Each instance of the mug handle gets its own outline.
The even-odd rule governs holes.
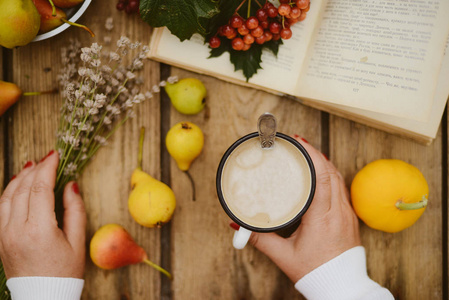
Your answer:
[[[252,232],[241,226],[240,226],[239,230],[234,233],[233,242],[233,244],[234,248],[239,249],[243,249],[246,245],[250,237]]]

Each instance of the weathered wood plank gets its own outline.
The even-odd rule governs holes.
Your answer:
[[[404,160],[421,170],[429,184],[429,205],[422,217],[411,227],[399,233],[391,234],[373,230],[362,223],[361,228],[362,242],[367,251],[367,257],[368,271],[371,278],[389,289],[397,299],[442,299],[442,207],[441,191],[442,177],[442,138],[441,129],[432,145],[426,146],[376,130],[336,117],[331,117],[330,126],[330,159],[342,173],[348,186],[357,172],[368,163],[374,160],[382,158],[392,158]]]
[[[171,125],[183,121],[190,121],[202,128],[205,136],[205,145],[202,153],[192,165],[190,171],[196,183],[197,195],[196,203],[192,201],[192,191],[186,174],[178,169],[172,158],[171,165],[171,183],[179,203],[172,224],[172,265],[174,276],[173,286],[175,299],[191,299],[192,295],[199,299],[302,299],[298,292],[294,291],[293,285],[271,261],[262,254],[249,246],[242,251],[234,250],[231,244],[233,231],[229,226],[230,220],[222,209],[216,196],[215,181],[216,171],[220,160],[226,149],[238,138],[248,133],[257,131],[257,119],[263,113],[269,111],[277,117],[280,131],[289,134],[298,134],[303,136],[316,146],[320,146],[321,138],[320,113],[291,100],[285,99],[256,90],[241,87],[220,81],[216,79],[173,68],[173,73],[182,77],[197,77],[203,81],[208,91],[207,108],[196,116],[182,115],[172,108],[171,113]]]
[[[134,222],[127,210],[127,200],[130,189],[130,177],[133,170],[137,165],[137,152],[140,126],[145,126],[147,131],[144,149],[143,169],[156,178],[160,177],[160,166],[159,162],[160,152],[160,113],[158,95],[153,100],[142,104],[136,111],[137,117],[131,120],[115,133],[108,146],[100,150],[79,181],[88,214],[88,224],[87,235],[89,239],[100,226],[109,223],[118,223],[124,226],[136,240],[148,253],[150,259],[159,264],[160,258],[159,244],[160,236],[159,230],[144,228]],[[83,46],[88,46],[93,42],[103,43],[104,36],[112,39],[111,49],[115,49],[115,41],[122,35],[126,35],[134,41],[139,39],[143,44],[148,44],[151,31],[150,27],[142,22],[137,15],[130,16],[115,9],[115,5],[106,0],[98,0],[93,2],[79,22],[88,25],[98,36],[92,40],[86,32],[73,27],[56,37],[15,50],[14,55],[14,80],[25,90],[48,89],[56,85],[56,76],[61,66],[59,60],[61,47],[67,44],[70,38],[78,38]],[[14,110],[10,134],[14,134],[13,147],[14,170],[18,171],[26,160],[38,160],[48,152],[55,145],[55,131],[58,124],[60,102],[60,96],[53,95],[24,99]],[[114,271],[103,271],[94,266],[87,256],[86,279],[83,299],[159,299],[160,291],[160,274],[149,266],[141,265],[127,267]],[[159,82],[159,63],[146,62],[143,74],[146,89],[150,89],[152,85]],[[110,33],[104,29],[105,19],[110,16],[114,18],[114,30]]]

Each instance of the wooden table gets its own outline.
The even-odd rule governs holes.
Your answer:
[[[368,272],[373,279],[389,289],[397,299],[448,299],[448,233],[447,118],[444,117],[437,139],[429,147],[312,109],[291,100],[174,68],[147,60],[144,70],[145,87],[149,88],[172,73],[182,77],[197,77],[204,82],[208,90],[207,108],[196,116],[184,116],[174,110],[165,94],[141,105],[137,112],[137,117],[124,125],[92,161],[79,181],[88,212],[88,239],[102,225],[108,223],[121,223],[147,251],[150,259],[171,270],[175,279],[171,283],[153,269],[143,264],[112,271],[100,270],[87,258],[83,299],[302,299],[286,276],[266,257],[250,247],[238,252],[231,247],[233,231],[217,199],[214,182],[217,165],[226,148],[240,136],[255,130],[257,117],[267,110],[277,115],[281,132],[301,135],[327,155],[342,173],[348,186],[358,170],[368,163],[379,158],[398,158],[415,165],[423,172],[430,186],[430,201],[426,212],[414,226],[397,234],[382,233],[361,225],[362,241],[367,250]],[[79,22],[89,25],[97,35],[92,40],[87,33],[72,27],[56,37],[11,51],[4,49],[0,54],[3,64],[3,79],[17,83],[24,91],[51,89],[56,86],[56,76],[61,66],[59,49],[73,38],[79,39],[85,47],[95,41],[103,44],[104,37],[111,37],[113,42],[122,34],[148,44],[152,29],[135,15],[129,16],[115,9],[116,1],[98,0],[93,2]],[[2,190],[10,177],[18,172],[27,160],[40,160],[54,145],[61,98],[56,95],[24,98],[0,119],[0,190]],[[130,189],[130,175],[136,166],[139,129],[142,125],[147,128],[143,165],[145,171],[171,185],[177,198],[177,209],[171,222],[160,229],[147,229],[135,223],[127,211],[127,199]],[[164,138],[170,126],[182,120],[192,121],[203,129],[205,136],[205,150],[192,166],[191,171],[197,185],[197,202],[192,201],[190,184],[185,174],[180,171],[165,149]],[[114,18],[114,30],[110,33],[105,30],[104,24],[108,15]]]

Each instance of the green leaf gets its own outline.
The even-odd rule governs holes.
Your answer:
[[[140,12],[141,18],[151,26],[154,27],[160,27],[165,26],[182,41],[191,37],[195,33],[199,33],[204,36],[207,34],[208,22],[210,18],[219,13],[217,0],[141,0],[140,5]]]

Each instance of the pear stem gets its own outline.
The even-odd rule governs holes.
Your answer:
[[[413,203],[406,203],[401,200],[398,200],[395,205],[399,210],[414,210],[424,208],[426,207],[428,203],[428,198],[427,200],[426,195],[423,195],[421,201]]]
[[[191,183],[193,194],[193,201],[196,201],[196,195],[195,184],[193,178],[189,172],[187,171],[189,170],[185,171],[184,171],[187,175]]]
[[[52,16],[55,17],[56,15],[56,8],[52,0],[48,0],[52,8]]]
[[[51,90],[39,92],[28,92],[22,93],[22,96],[33,96],[37,95],[50,94],[57,93],[58,91],[58,89],[56,88]]]
[[[149,265],[159,271],[165,275],[171,280],[173,279],[171,274],[169,272],[158,265],[147,259],[144,259],[143,262]]]
[[[142,164],[143,158],[143,146],[145,131],[145,127],[141,127],[139,142],[138,162],[138,168],[142,169],[142,168],[143,162]]]
[[[64,18],[61,18],[62,21],[70,25],[82,28],[90,33],[92,37],[95,37],[95,35],[87,26],[79,24],[72,22],[69,21]]]

